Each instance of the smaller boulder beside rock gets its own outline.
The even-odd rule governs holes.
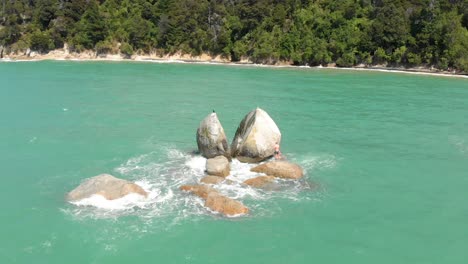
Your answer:
[[[235,216],[245,214],[249,212],[249,209],[239,202],[223,195],[213,188],[206,185],[185,185],[180,187],[181,190],[190,192],[200,197],[205,200],[205,206],[212,210],[220,213],[227,216]]]
[[[230,166],[229,161],[226,157],[222,156],[217,156],[217,157],[209,159],[207,159],[206,164],[206,170],[209,175],[225,177],[229,175],[230,171]]]
[[[225,178],[217,176],[207,175],[209,176],[206,176],[200,180],[201,183],[210,184],[217,184],[224,181],[225,179]]]
[[[249,212],[248,208],[238,201],[232,199],[222,195],[216,192],[210,192],[205,202],[205,206],[209,208],[214,211],[219,212],[227,216],[235,216],[245,214]]]
[[[254,178],[253,178],[243,181],[245,182],[243,183],[256,188],[263,188],[267,186],[272,184],[274,181],[275,177],[271,176],[259,176]]]
[[[206,185],[184,185],[180,187],[180,190],[190,192],[202,198],[202,199],[206,199],[208,195],[208,193],[213,192],[218,192],[214,189]]]
[[[268,162],[257,166],[251,169],[252,172],[264,173],[264,174],[281,178],[290,179],[298,179],[303,177],[303,170],[299,165],[285,161],[271,161],[273,162]]]
[[[147,197],[147,192],[141,187],[134,183],[121,179],[119,179],[111,175],[107,174],[102,174],[88,179],[83,182],[76,188],[69,193],[67,195],[66,199],[69,201],[77,201],[82,199],[91,197],[93,195],[100,195],[108,200],[112,200],[120,198],[133,193],[141,195]]]

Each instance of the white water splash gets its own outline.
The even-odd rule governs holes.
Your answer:
[[[208,214],[216,214],[203,206],[204,201],[199,197],[180,191],[179,186],[187,184],[198,184],[205,175],[205,167],[206,159],[198,155],[183,152],[174,148],[164,148],[164,149],[131,158],[116,168],[114,172],[134,181],[150,194],[146,198],[136,194],[131,194],[119,199],[109,201],[100,195],[96,195],[73,203],[76,207],[64,210],[78,217],[111,218],[127,215],[136,215],[150,221],[155,218],[169,217],[174,225],[181,220],[196,216],[204,216]],[[249,170],[256,164],[242,163],[235,159],[231,162],[231,172],[224,182],[212,186],[221,193],[231,198],[241,201],[249,207],[253,215],[264,215],[281,208],[273,204],[282,199],[297,201],[310,198],[308,195],[303,195],[303,191],[312,189],[307,177],[298,181],[293,180],[275,179],[272,189],[258,189],[242,184],[246,180],[260,175]],[[333,168],[336,164],[336,158],[332,156],[313,156],[293,161],[303,166],[306,172],[312,172],[317,169]]]
[[[133,194],[133,193],[125,196],[121,198],[113,200],[108,200],[101,195],[92,195],[91,197],[87,198],[77,201],[71,203],[77,206],[92,206],[100,209],[115,210],[123,210],[128,209],[133,207],[137,207],[144,208],[147,203],[148,203],[149,199],[147,199],[143,196],[138,194]]]

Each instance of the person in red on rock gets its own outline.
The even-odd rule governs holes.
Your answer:
[[[280,149],[280,147],[277,141],[274,146],[274,158],[278,160],[282,159]]]

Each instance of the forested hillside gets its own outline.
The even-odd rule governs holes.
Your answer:
[[[362,63],[412,66],[433,66],[440,69],[456,69],[468,72],[468,0],[210,0],[36,0],[1,0],[0,21],[0,45],[6,47],[8,52],[24,51],[28,48],[41,52],[63,47],[66,42],[72,51],[94,50],[99,53],[122,53],[128,55],[153,52],[168,53],[182,52],[195,55],[203,53],[225,56],[235,61],[245,57],[260,63],[274,63],[278,61],[291,61],[299,65],[315,65],[335,63],[339,66],[351,66]]]

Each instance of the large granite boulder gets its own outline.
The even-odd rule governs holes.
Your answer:
[[[112,200],[120,198],[133,193],[141,195],[147,197],[147,192],[143,190],[140,186],[128,181],[120,179],[108,174],[102,174],[88,179],[83,182],[76,188],[69,193],[67,195],[66,199],[69,201],[75,201],[90,197],[93,195],[100,195],[108,200]]]
[[[228,142],[223,128],[218,118],[216,113],[212,113],[200,122],[196,137],[198,148],[201,155],[207,158],[212,158],[221,155],[225,156],[230,160],[230,150]]]
[[[229,161],[226,157],[222,156],[217,156],[217,157],[209,159],[206,160],[206,170],[209,175],[225,177],[229,175],[230,171],[230,166]]]
[[[185,185],[180,187],[181,190],[190,192],[200,197],[205,200],[205,206],[212,210],[220,213],[226,216],[236,216],[249,213],[249,209],[239,202],[228,197],[224,196],[214,189],[208,186],[204,185]]]
[[[232,157],[237,157],[238,160],[242,162],[256,163],[266,159],[274,155],[274,148],[276,143],[280,144],[281,136],[280,130],[270,116],[263,110],[257,107],[256,109],[247,114],[241,122],[237,130],[231,146]]]
[[[206,176],[200,180],[201,183],[210,184],[217,184],[224,181],[225,179],[225,178],[217,176],[207,175],[209,176]]]
[[[272,176],[289,179],[300,179],[303,175],[303,170],[299,165],[285,161],[271,161],[273,162],[268,162],[257,166],[251,169],[252,173],[253,172],[263,173]]]
[[[243,183],[256,188],[264,188],[270,186],[271,186],[275,183],[274,182],[275,177],[271,176],[257,176],[259,177],[251,178],[250,179],[243,181],[245,182]]]

